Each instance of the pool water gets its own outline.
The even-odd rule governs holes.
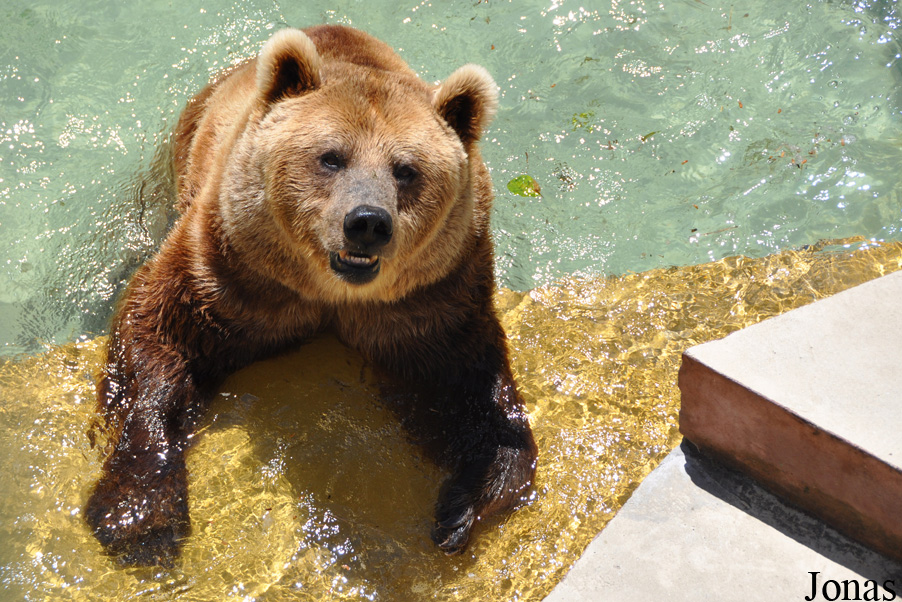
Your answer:
[[[705,0],[572,3],[559,1],[369,2],[35,2],[5,1],[0,11],[0,195],[0,354],[0,551],[0,600],[427,599],[540,600],[677,438],[675,372],[683,349],[902,266],[902,193],[896,173],[901,163],[899,12],[894,2],[722,3]],[[482,63],[501,86],[501,108],[483,143],[496,188],[495,228],[501,312],[540,448],[541,464],[534,494],[519,512],[483,527],[467,555],[449,560],[438,553],[427,539],[432,506],[443,476],[412,444],[378,399],[378,382],[358,358],[327,338],[286,357],[253,366],[228,381],[190,458],[194,534],[173,571],[119,569],[102,554],[78,514],[101,464],[84,433],[93,413],[93,382],[112,305],[128,276],[160,243],[172,218],[166,144],[182,106],[215,72],[252,55],[276,28],[325,22],[356,25],[391,43],[426,80],[439,80],[464,62]],[[523,174],[536,180],[542,196],[519,196],[506,185]]]
[[[48,352],[0,364],[0,485],[4,494],[0,499],[0,600],[260,600],[541,600],[625,501],[639,482],[679,441],[677,370],[684,349],[902,267],[902,242],[874,244],[860,239],[752,258],[735,257],[695,266],[662,268],[620,277],[571,278],[524,293],[501,291],[498,308],[510,338],[516,375],[531,416],[541,461],[533,493],[517,512],[481,526],[470,549],[453,559],[438,552],[429,538],[432,510],[443,476],[407,438],[394,416],[378,400],[379,381],[362,361],[331,338],[320,339],[292,354],[253,365],[226,382],[188,458],[193,530],[175,570],[121,569],[101,552],[79,513],[102,462],[84,434],[94,409],[92,376],[100,367],[102,338],[55,347]]]
[[[485,64],[501,87],[501,110],[483,143],[498,195],[495,219],[499,282],[522,292],[569,275],[621,274],[672,265],[690,265],[738,254],[755,257],[827,238],[854,236],[891,240],[902,237],[902,183],[896,175],[902,158],[899,27],[902,17],[894,2],[791,2],[718,3],[705,0],[596,2],[590,7],[560,1],[368,2],[120,2],[109,0],[78,2],[5,0],[0,11],[0,137],[0,347],[8,353],[39,350],[42,345],[105,332],[111,305],[127,276],[158,244],[170,219],[171,190],[161,184],[161,166],[154,160],[188,98],[224,67],[253,55],[273,31],[284,26],[336,22],[359,26],[388,41],[427,80],[439,80],[466,61]],[[520,197],[507,191],[507,182],[526,173],[539,183],[542,197]]]

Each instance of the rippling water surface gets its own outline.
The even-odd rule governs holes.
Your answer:
[[[495,224],[501,284],[524,291],[569,275],[625,274],[662,266],[695,264],[737,254],[757,257],[827,238],[858,235],[882,239],[900,239],[902,195],[896,169],[901,164],[899,12],[894,2],[754,2],[743,6],[698,0],[573,3],[564,1],[354,2],[75,2],[6,0],[0,8],[5,25],[0,38],[0,338],[7,352],[38,349],[42,343],[67,341],[82,333],[104,333],[113,298],[125,279],[163,237],[171,196],[154,158],[188,99],[217,71],[256,52],[274,29],[333,21],[362,27],[391,43],[426,80],[439,80],[465,61],[485,64],[501,86],[501,110],[484,143],[497,191]],[[542,197],[514,196],[505,184],[523,173],[538,181]]]
[[[0,386],[0,600],[444,599],[539,600],[677,438],[675,372],[682,349],[900,267],[902,219],[898,12],[895,2],[757,2],[741,5],[698,0],[573,3],[564,1],[370,2],[6,2],[0,11],[0,224]],[[448,560],[427,540],[431,511],[443,475],[424,459],[377,400],[377,384],[358,358],[327,338],[298,353],[255,366],[229,380],[191,457],[193,536],[176,571],[121,570],[103,556],[78,515],[101,462],[84,435],[93,411],[93,379],[112,303],[130,273],[157,247],[171,219],[172,193],[164,149],[180,110],[211,74],[256,52],[274,29],[325,22],[345,23],[364,28],[393,45],[426,80],[438,80],[466,61],[482,63],[502,88],[501,110],[483,143],[495,183],[499,303],[542,453],[537,487],[527,505],[508,519],[484,526],[468,555]],[[509,191],[508,182],[526,173],[537,182],[542,196],[524,197]],[[815,243],[843,237],[834,247]]]

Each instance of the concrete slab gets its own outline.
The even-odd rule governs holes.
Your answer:
[[[804,600],[813,593],[812,579],[816,578],[817,594],[813,600],[843,599],[833,595],[837,590],[859,588],[860,597],[850,596],[844,599],[892,599],[902,594],[902,566],[843,536],[820,521],[789,506],[744,475],[705,458],[686,441],[652,472],[544,602],[651,600],[668,602]]]
[[[899,436],[902,414],[902,272],[897,272],[687,351],[680,372],[681,403],[680,424],[682,433],[705,452],[744,472],[793,503],[823,519],[833,527],[891,557],[902,561],[902,440]]]

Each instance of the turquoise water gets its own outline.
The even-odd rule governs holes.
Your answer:
[[[757,256],[839,235],[898,240],[902,223],[900,108],[900,48],[896,33],[902,19],[894,1],[717,3],[711,0],[576,2],[559,1],[371,2],[79,2],[5,0],[0,13],[0,217],[0,348],[9,354],[104,331],[115,295],[128,275],[157,245],[169,222],[170,191],[154,159],[187,99],[219,69],[254,54],[274,29],[334,21],[361,27],[390,42],[426,80],[439,80],[465,61],[482,63],[494,74],[502,93],[500,114],[485,138],[485,153],[495,181],[498,273],[502,285],[524,291],[569,274],[618,274],[661,266],[694,264],[735,254]],[[508,192],[506,182],[524,172],[537,179],[543,196],[527,199]]]
[[[895,2],[812,2],[614,1],[589,3],[477,0],[462,2],[146,2],[5,0],[0,6],[0,290],[0,356],[34,351],[104,333],[115,297],[132,271],[156,248],[173,216],[165,150],[171,129],[187,99],[221,68],[254,55],[274,29],[335,21],[361,27],[391,43],[426,80],[439,80],[467,61],[486,65],[501,87],[501,109],[483,144],[496,186],[495,230],[500,284],[522,292],[567,276],[621,274],[672,265],[694,265],[738,254],[756,257],[841,236],[902,240],[899,28],[902,18]],[[398,599],[398,590],[443,599],[473,599],[467,592],[492,592],[493,600],[539,599],[593,534],[589,517],[614,511],[632,485],[620,483],[622,464],[641,472],[667,446],[625,447],[618,421],[636,419],[641,433],[675,430],[673,415],[658,424],[633,410],[636,397],[654,403],[668,383],[656,374],[616,377],[617,370],[659,361],[660,341],[690,328],[653,326],[654,311],[640,300],[627,325],[601,319],[577,286],[568,305],[549,302],[543,326],[577,315],[556,338],[540,328],[532,338],[550,348],[532,349],[517,340],[524,387],[544,454],[534,500],[511,521],[487,528],[476,544],[479,558],[440,559],[426,536],[440,475],[412,449],[391,447],[404,438],[360,381],[362,368],[328,346],[307,353],[336,365],[289,381],[298,367],[286,357],[232,381],[193,455],[192,485],[196,533],[187,546],[184,572],[119,571],[101,553],[78,514],[101,463],[83,435],[93,413],[92,377],[100,352],[92,341],[0,364],[0,495],[0,600],[93,599],[324,599],[320,591],[344,590],[351,599]],[[569,362],[600,369],[602,354],[569,334],[578,330],[611,347],[647,332],[655,341],[626,349],[606,379],[587,369],[588,379],[607,387],[600,398],[566,393],[577,378]],[[528,299],[506,314],[524,341],[535,326]],[[706,322],[712,309],[693,297],[691,279],[674,303],[695,307],[692,324]],[[511,194],[506,183],[524,173],[539,182],[541,198]],[[586,469],[571,481],[554,480],[555,451]],[[595,287],[631,307],[630,296],[603,282]],[[394,481],[372,480],[389,465]],[[787,270],[777,267],[761,272],[768,280]],[[527,518],[546,528],[529,533]],[[653,298],[662,307],[671,287]],[[729,298],[714,303],[729,314]]]

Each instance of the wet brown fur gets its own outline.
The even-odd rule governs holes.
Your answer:
[[[334,25],[277,34],[258,57],[213,82],[190,102],[177,125],[175,159],[181,216],[159,251],[133,278],[114,319],[105,374],[97,397],[112,443],[102,474],[84,513],[98,540],[125,564],[171,564],[190,529],[184,454],[203,409],[228,374],[261,357],[301,344],[322,329],[331,328],[342,341],[397,377],[431,391],[423,402],[444,418],[445,454],[455,472],[438,501],[433,539],[448,554],[463,550],[476,520],[513,507],[529,487],[535,470],[536,447],[509,366],[505,337],[493,310],[493,252],[490,237],[491,184],[476,144],[495,107],[494,82],[477,67],[462,67],[436,89],[423,83],[386,44],[358,31]],[[395,222],[391,242],[379,253],[380,272],[371,283],[349,284],[330,269],[329,254],[346,245],[340,223],[348,209],[361,202],[383,206]],[[335,148],[347,163],[337,172],[322,167],[322,153]],[[398,164],[415,166],[417,176],[410,180],[397,176]]]

